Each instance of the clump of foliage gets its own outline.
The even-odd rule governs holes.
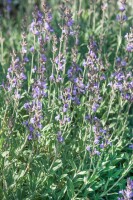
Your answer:
[[[130,9],[128,4],[125,0],[121,1],[119,6],[114,2],[88,1],[74,1],[73,5],[69,0],[65,1],[57,2],[57,7],[53,7],[53,1],[45,2],[36,5],[34,1],[31,3],[27,3],[28,7],[10,0],[2,5],[5,10],[2,14],[1,25],[1,58],[0,65],[1,69],[0,102],[0,188],[0,199],[31,199],[35,200],[39,199],[72,200],[84,199],[97,200],[109,200],[116,199],[123,200],[132,199],[133,195],[133,183],[132,179],[133,159],[132,151],[133,147],[132,117],[133,87],[132,68],[133,60],[132,56],[133,50],[133,30],[131,26],[132,17],[127,17],[127,11],[130,15]],[[18,15],[18,21],[14,24],[14,16]],[[29,14],[29,16],[24,18],[21,13]],[[7,35],[2,34],[5,30],[9,31]],[[10,19],[9,26],[4,23]],[[15,5],[18,5],[19,11],[16,11]]]

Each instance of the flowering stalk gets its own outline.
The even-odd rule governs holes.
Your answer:
[[[127,181],[127,185],[125,190],[118,191],[120,192],[118,193],[122,195],[122,197],[118,197],[118,200],[132,200],[133,196],[133,180],[130,179],[132,178],[128,178]]]

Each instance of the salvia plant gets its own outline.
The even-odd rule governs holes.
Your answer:
[[[94,0],[96,1],[86,1],[82,0],[70,2],[69,0],[56,2],[52,0],[39,2],[37,1],[27,1],[21,2],[13,0],[1,2],[0,29],[1,54],[0,59],[0,133],[0,199],[5,200],[13,199],[38,200],[48,199],[57,200],[132,200],[133,198],[133,118],[133,75],[132,67],[133,65],[133,44],[132,9],[128,1],[124,0],[117,2]]]

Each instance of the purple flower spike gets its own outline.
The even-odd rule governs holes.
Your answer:
[[[32,134],[34,130],[34,129],[32,125],[29,126],[29,130]]]
[[[34,49],[33,45],[30,49],[31,52],[33,53],[35,49]]]
[[[23,46],[22,48],[22,52],[23,54],[27,53],[27,51],[26,47]]]
[[[116,60],[117,63],[120,63],[121,62],[121,58],[119,56]]]
[[[24,57],[24,62],[27,62],[25,63],[29,62],[29,59],[27,57]]]
[[[7,0],[7,3],[11,4],[12,2],[12,0]]]
[[[92,109],[95,113],[99,107],[99,104],[95,103],[94,103],[92,107]]]
[[[41,60],[44,62],[48,61],[47,60],[46,56],[43,54],[41,56]]]
[[[68,109],[68,104],[64,104],[63,108],[63,112],[66,112]]]
[[[25,109],[28,109],[29,107],[29,103],[25,103],[24,106]]]
[[[129,177],[127,180],[127,185],[125,190],[118,191],[120,192],[118,193],[124,197],[118,198],[119,199],[128,200],[132,200],[133,198],[133,179],[132,181]]]
[[[86,115],[85,118],[85,120],[90,120],[92,118],[88,115]]]
[[[133,144],[130,144],[129,147],[130,148],[133,150]]]
[[[126,50],[129,52],[133,52],[133,44],[129,44],[129,46],[128,44]]]
[[[55,79],[53,74],[51,74],[51,76],[49,78],[50,81],[54,81]]]
[[[95,138],[94,142],[95,144],[99,144],[100,141],[99,138]]]
[[[100,144],[100,148],[103,149],[104,148],[104,144],[102,144],[104,143]]]
[[[35,119],[33,118],[31,118],[30,121],[31,124],[34,124],[35,123]]]
[[[123,15],[122,20],[125,21],[129,18],[125,15]]]
[[[36,73],[34,72],[38,69],[37,68],[35,65],[33,69],[32,68],[32,73]]]
[[[67,24],[69,27],[73,25],[74,24],[74,20],[70,19]]]
[[[87,146],[86,149],[88,151],[92,150],[91,149],[90,146]]]
[[[101,153],[95,149],[94,152],[94,154],[99,156]]]
[[[21,95],[16,91],[14,96],[16,100],[17,99],[20,99],[21,97]]]
[[[122,13],[123,12],[125,11],[125,5],[121,5],[119,9]]]
[[[31,134],[28,135],[28,140],[32,140],[33,139],[33,135]]]
[[[28,121],[24,121],[23,124],[23,125],[28,126]]]
[[[45,29],[49,31],[49,32],[53,32],[53,30],[51,26],[48,22],[45,22]]]
[[[121,65],[124,66],[128,65],[127,64],[125,60],[123,60],[122,62],[121,60]]]
[[[59,131],[57,137],[58,142],[62,143],[64,141],[64,137],[63,139],[61,131]]]

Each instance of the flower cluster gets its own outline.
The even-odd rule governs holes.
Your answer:
[[[110,136],[108,132],[108,131],[107,127],[106,129],[102,127],[102,125],[100,121],[101,120],[96,117],[92,117],[94,118],[92,120],[91,117],[87,116],[86,119],[90,119],[89,120],[92,125],[92,131],[94,134],[94,142],[93,146],[87,146],[86,149],[87,151],[91,152],[92,155],[100,155],[100,150],[104,149],[105,148],[109,145],[111,145],[111,142],[109,140]]]
[[[64,56],[62,55],[64,54],[61,54],[57,56],[54,61],[57,66],[57,71],[59,72],[64,70],[66,64],[66,60]]]
[[[127,44],[126,48],[127,52],[133,52],[133,28],[130,28],[130,33],[126,34],[125,39],[126,37]]]
[[[40,132],[42,128],[42,126],[41,121],[43,117],[42,114],[42,102],[38,100],[33,100],[32,102],[26,103],[25,102],[24,107],[29,114],[29,119],[23,123],[28,129],[30,133],[28,137],[29,141],[30,140],[34,139],[41,135]]]
[[[58,131],[57,136],[57,138],[58,142],[62,143],[64,140],[63,136],[62,135],[61,131]]]
[[[12,9],[12,0],[6,0],[7,7],[6,8],[9,13]]]
[[[82,74],[82,70],[76,63],[72,63],[74,64],[68,69],[67,73],[68,77],[72,84],[71,88],[72,89],[68,88],[65,90],[65,94],[64,94],[68,100],[72,100],[72,102],[73,102],[77,105],[81,104],[80,103],[80,95],[85,94],[85,86],[83,82]]]
[[[117,15],[116,20],[120,22],[121,23],[122,23],[127,20],[127,17],[125,13],[126,7],[126,0],[122,0],[121,2],[120,0],[120,4],[119,9],[120,13],[121,14]]]
[[[91,39],[90,41],[90,45],[88,47],[88,52],[86,58],[83,63],[84,67],[84,71],[85,70],[88,77],[86,77],[87,81],[86,90],[87,90],[89,95],[89,99],[91,106],[93,112],[96,112],[100,105],[100,103],[102,99],[100,96],[100,85],[102,81],[106,79],[106,78],[102,70],[104,69],[102,62],[98,57],[97,54],[97,46],[96,42]]]
[[[29,119],[25,122],[24,123],[27,127],[30,133],[29,136],[29,140],[34,139],[39,136],[41,135],[42,125],[42,120],[43,116],[42,111],[42,101],[44,97],[47,97],[47,84],[46,71],[47,73],[46,64],[47,60],[45,46],[47,42],[49,36],[48,36],[51,31],[50,24],[52,17],[51,12],[48,10],[46,5],[44,5],[45,13],[45,14],[39,11],[37,7],[36,8],[33,14],[34,19],[31,25],[30,26],[30,30],[35,38],[36,36],[37,38],[37,43],[39,50],[39,59],[38,66],[31,67],[30,81],[29,86],[30,84],[29,91],[31,91],[31,95],[32,99],[27,103],[24,104],[24,107],[27,111],[29,115]],[[34,47],[33,45],[30,49],[31,54],[33,59],[36,53],[36,47],[34,42]]]
[[[8,68],[8,72],[6,78],[7,76],[7,85],[8,91],[12,93],[13,94],[15,99],[19,99],[21,98],[20,91],[23,85],[24,80],[28,79],[27,78],[25,74],[25,66],[28,61],[29,61],[27,57],[26,56],[27,50],[27,46],[26,37],[25,33],[22,33],[21,51],[22,58],[17,57],[16,53],[13,51],[12,57],[12,61],[10,67]]]
[[[116,63],[116,69],[114,73],[113,72],[112,77],[113,81],[109,84],[112,88],[114,88],[115,91],[119,91],[124,99],[125,99],[132,102],[133,100],[133,86],[132,75],[131,71],[128,71],[124,68],[128,65],[127,64],[126,60],[122,60],[121,58],[117,58]]]
[[[53,32],[53,29],[51,25],[52,17],[51,11],[48,8],[46,4],[43,5],[44,10],[43,14],[39,9],[38,11],[38,7],[35,7],[35,12],[34,10],[33,17],[34,19],[30,25],[30,30],[29,28],[30,32],[31,32],[35,35],[39,37],[45,30],[46,36],[47,38],[50,32]]]
[[[62,4],[60,8],[62,18],[64,21],[63,27],[61,27],[63,34],[67,36],[69,35],[73,35],[74,33],[72,26],[73,26],[74,22],[74,20],[72,18],[72,14],[70,9],[63,3]]]
[[[37,99],[35,98],[40,99],[47,96],[47,90],[46,92],[47,84],[43,79],[38,79],[40,80],[36,80],[34,83],[32,87],[32,94],[33,98],[34,98]]]
[[[12,56],[12,62],[9,68],[8,67],[8,72],[6,78],[7,76],[7,87],[8,91],[12,93],[13,95],[14,93],[14,97],[15,99],[19,99],[21,98],[20,93],[20,92],[22,85],[23,81],[27,78],[26,77],[24,73],[24,68],[23,64],[18,57],[17,58],[15,53],[13,53]]]
[[[35,138],[41,135],[42,124],[41,122],[43,117],[42,112],[42,99],[45,97],[47,97],[47,84],[44,73],[46,71],[45,64],[47,59],[46,58],[42,53],[40,57],[40,62],[41,64],[39,68],[36,67],[36,66],[32,69],[33,73],[36,72],[36,78],[34,78],[34,82],[32,84],[32,101],[29,102],[24,104],[24,108],[28,111],[29,115],[29,120],[25,122],[27,123],[24,125],[26,125],[30,132],[29,137],[30,140]]]
[[[118,197],[118,200],[132,200],[133,198],[133,179],[132,181],[129,177],[127,180],[127,185],[125,190],[122,190],[118,193],[120,194],[124,197]]]

